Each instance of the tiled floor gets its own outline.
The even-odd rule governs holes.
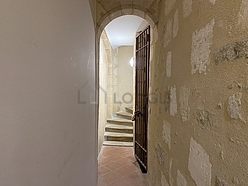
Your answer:
[[[133,147],[119,147],[103,146],[103,147],[98,160],[98,186],[148,186],[148,185],[145,178],[146,174],[142,174],[140,170],[139,166],[134,157],[133,152]]]

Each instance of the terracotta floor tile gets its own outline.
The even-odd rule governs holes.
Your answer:
[[[125,166],[120,168],[116,170],[117,173],[123,175],[123,176],[127,176],[131,173],[135,172],[136,169],[132,166],[128,165]]]
[[[103,166],[98,166],[98,175],[102,175],[101,176],[110,172],[111,172],[111,168],[110,170],[109,168],[102,165]]]
[[[122,177],[120,174],[116,173],[113,171],[112,171],[108,173],[103,175],[102,177],[105,184],[106,182],[107,185],[117,180],[118,178],[119,180],[121,176]]]
[[[147,181],[144,180],[140,182],[136,185],[139,186],[149,186],[147,182]]]
[[[119,158],[121,159],[117,160],[117,162],[123,165],[128,165],[133,163],[133,161],[129,161],[129,159],[125,158]]]
[[[100,155],[102,156],[100,157],[107,157],[115,153],[117,153],[116,150],[117,149],[113,149],[107,148],[108,149],[104,149],[104,151],[102,151]]]
[[[125,157],[128,158],[126,159],[133,161],[135,161],[135,159],[133,155],[129,155]]]
[[[145,174],[142,174],[142,173],[136,160],[133,153],[133,148],[131,147],[112,147],[104,146],[100,154],[98,161],[98,186],[148,186],[148,185],[145,178]]]
[[[108,159],[106,159],[102,161],[98,161],[98,165],[103,165],[101,166],[105,165],[104,166],[112,162],[113,161],[108,161]]]
[[[134,186],[130,184],[132,184],[132,181],[130,180],[125,179],[127,178],[121,178],[117,180],[108,185],[109,186]]]
[[[112,170],[114,170],[118,169],[123,166],[123,164],[118,162],[119,161],[114,161],[116,162],[112,162],[110,163],[105,165],[106,167]]]
[[[133,180],[134,179],[142,179],[142,176],[140,175],[141,174],[136,171],[135,171],[133,172],[132,172],[125,177],[129,178]]]
[[[98,159],[98,164],[101,165],[105,162],[107,161],[106,157],[102,157]]]
[[[123,158],[119,155],[117,154],[112,154],[110,155],[106,157],[105,156],[105,160],[110,162],[117,161],[117,160]]]

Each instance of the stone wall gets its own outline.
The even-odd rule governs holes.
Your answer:
[[[121,46],[117,48],[113,49],[110,43],[105,31],[103,31],[100,39],[99,68],[100,69],[99,74],[99,107],[98,130],[98,150],[100,150],[102,145],[103,139],[104,127],[106,123],[106,119],[113,116],[117,111],[122,110],[127,106],[132,105],[132,101],[133,97],[132,95],[133,91],[133,68],[130,66],[129,61],[134,54],[133,51],[133,46]]]
[[[109,61],[111,57],[111,47],[106,34],[104,30],[100,39],[100,46],[99,65],[100,72],[99,75],[99,104],[98,131],[98,153],[100,152],[104,139],[104,131],[106,123],[106,120],[108,116],[108,109],[107,105],[108,97],[107,99],[108,83],[108,75],[109,65]]]
[[[107,117],[112,117],[117,111],[122,110],[127,106],[132,105],[132,95],[130,95],[133,91],[133,82],[132,80],[133,76],[132,72],[132,68],[129,64],[129,60],[133,55],[133,47],[131,46],[121,46],[117,48],[113,49],[108,41],[108,47],[106,48],[105,49],[108,54],[107,59],[108,66],[108,70],[106,74],[102,69],[100,69],[100,73],[101,75],[107,78],[107,88],[105,89],[107,94]],[[109,40],[108,39],[106,35],[106,39]]]
[[[108,88],[107,92],[108,96],[108,117],[112,117],[114,113],[118,111],[120,107],[120,102],[119,104],[117,100],[118,94],[118,75],[119,77],[118,70],[118,51],[113,49],[110,45],[111,50],[110,48],[111,55],[108,61],[109,70],[107,75],[108,77]]]
[[[146,20],[150,23],[152,27],[157,23],[158,11],[158,7],[159,1],[157,0],[124,0],[126,1],[120,0],[97,0],[96,5],[96,26],[97,42],[99,41],[101,33],[107,24],[116,18],[121,16],[124,15],[136,15]]]
[[[110,6],[105,1],[97,2],[97,29],[101,30],[101,26],[105,25],[111,20],[111,16],[115,17],[125,14],[134,14],[134,7],[139,7],[139,15],[147,20],[152,26],[152,37],[150,75],[150,92],[154,96],[149,98],[156,102],[148,104],[150,109],[148,134],[148,180],[151,185],[178,185],[183,186],[190,185],[204,186],[219,185],[245,185],[248,181],[248,165],[247,156],[248,136],[247,115],[248,83],[247,50],[248,4],[245,0],[228,1],[214,0],[184,0],[136,1],[131,5],[126,1],[113,1]],[[154,8],[150,10],[149,2]],[[127,13],[125,7],[129,7]]]
[[[120,101],[120,110],[125,110],[125,107],[127,107],[133,104],[133,69],[131,65],[129,63],[130,60],[133,56],[134,55],[133,50],[133,46],[121,46],[114,50],[118,51],[118,59],[117,57],[118,65],[118,80],[117,85],[118,83],[118,88],[117,93],[118,91],[118,96],[117,100]]]
[[[168,0],[159,2],[158,37],[155,48],[155,62],[151,64],[153,69],[151,77],[151,91],[157,95],[169,96],[169,100],[161,98],[156,104],[150,104],[151,112],[149,126],[148,176],[150,185],[178,185],[183,186],[190,185],[204,186],[219,185],[247,185],[248,163],[246,155],[248,151],[247,101],[248,97],[247,86],[247,77],[248,73],[247,60],[248,49],[247,38],[247,11],[248,5],[245,0],[231,1],[210,0],[206,1],[190,0]]]

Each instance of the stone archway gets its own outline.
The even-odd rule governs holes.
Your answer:
[[[122,5],[124,6],[117,7],[110,10],[102,16],[101,17],[97,22],[96,26],[96,30],[97,42],[99,41],[101,34],[103,30],[106,26],[108,24],[113,20],[121,16],[128,15],[135,15],[144,19],[148,22],[152,29],[152,30],[156,31],[157,17],[153,14],[147,9],[141,6],[135,5]]]
[[[96,83],[98,86],[98,82],[99,66],[98,68],[99,60],[99,43],[102,31],[103,31],[107,24],[108,24],[113,20],[121,16],[128,15],[135,15],[140,17],[147,21],[151,27],[151,61],[153,60],[154,48],[155,42],[156,42],[158,38],[157,23],[158,21],[157,16],[150,11],[149,9],[139,5],[131,4],[126,4],[128,5],[124,5],[116,7],[108,11],[99,18],[96,24],[96,74]]]
[[[106,26],[107,25],[113,20],[119,17],[126,15],[134,15],[142,18],[147,21],[151,28],[151,47],[150,51],[151,55],[150,57],[150,61],[153,61],[153,54],[155,53],[154,49],[155,49],[154,45],[158,39],[157,23],[158,21],[157,16],[150,11],[149,9],[139,5],[135,4],[125,4],[127,5],[122,5],[109,10],[99,18],[96,24],[96,56],[95,54],[96,60],[96,85],[99,85],[99,55],[100,39],[102,32]],[[96,93],[96,97],[99,103],[99,97]]]
[[[100,39],[102,32],[107,25],[113,20],[119,17],[126,15],[134,15],[142,18],[147,21],[150,26],[151,30],[151,42],[150,47],[151,45],[150,56],[150,64],[154,61],[153,57],[155,47],[154,46],[158,38],[157,35],[158,35],[157,30],[157,17],[146,8],[141,6],[135,5],[123,5],[118,7],[117,7],[110,10],[101,16],[98,20],[96,24],[96,86],[97,84],[96,90],[98,90],[99,80],[99,64],[100,44]],[[97,99],[99,104],[99,96],[97,93]],[[98,120],[98,114],[97,112],[97,122]],[[98,112],[100,111],[97,108]]]

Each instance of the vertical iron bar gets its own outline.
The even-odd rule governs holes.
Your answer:
[[[150,47],[150,26],[136,37],[136,62],[135,81],[136,85],[135,86],[135,111],[139,111],[143,114],[136,117],[135,124],[135,155],[142,168],[141,168],[143,172],[147,172],[147,133],[148,109],[149,77],[149,67]]]

